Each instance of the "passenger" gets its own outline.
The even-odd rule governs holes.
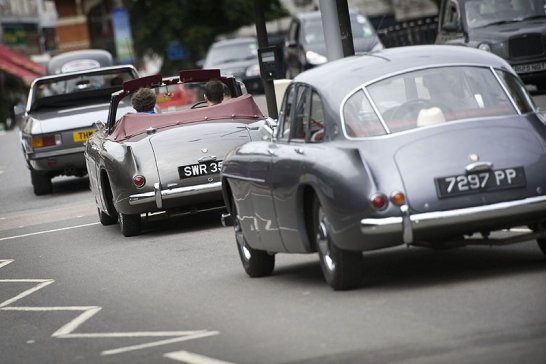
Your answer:
[[[148,113],[155,114],[155,110],[156,100],[155,92],[151,89],[147,88],[140,88],[132,97],[132,105],[134,109],[138,112]]]
[[[205,90],[204,97],[208,105],[209,106],[216,105],[222,102],[224,95],[224,85],[220,80],[215,79],[208,81],[205,85]]]
[[[227,100],[231,99],[231,93],[229,87],[225,84],[223,84],[223,101],[227,101]]]

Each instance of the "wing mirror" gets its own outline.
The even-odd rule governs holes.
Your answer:
[[[98,131],[104,130],[105,128],[105,123],[100,120],[99,119],[96,123],[95,121],[95,126]]]
[[[264,128],[265,129],[267,133],[263,138],[265,140],[275,141],[276,137],[277,125],[277,120],[276,120],[269,117],[265,119],[265,123]]]

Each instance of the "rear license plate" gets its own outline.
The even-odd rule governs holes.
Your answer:
[[[220,173],[222,165],[222,161],[208,161],[206,162],[200,163],[178,167],[178,172],[181,179],[190,178],[192,177],[203,176]]]
[[[88,130],[84,130],[73,132],[73,138],[74,142],[84,142],[88,140],[91,134],[92,135],[96,130],[94,129],[90,129]]]
[[[513,67],[516,72],[516,73],[520,74],[525,73],[537,72],[546,70],[546,62],[540,62],[542,63],[538,63],[519,65],[514,65]]]
[[[523,167],[515,167],[462,175],[459,175],[437,178],[435,180],[437,192],[439,198],[444,198],[479,192],[489,191],[522,187],[526,186],[525,172]]]

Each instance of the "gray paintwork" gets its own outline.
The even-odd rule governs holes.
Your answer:
[[[360,57],[352,57],[336,61],[303,73],[294,79],[294,84],[307,87],[320,95],[324,108],[325,139],[319,143],[279,137],[275,140],[252,142],[238,147],[225,158],[222,172],[224,197],[231,212],[235,205],[245,239],[251,248],[272,252],[309,253],[317,250],[312,230],[311,212],[313,196],[318,198],[326,214],[329,235],[336,246],[345,250],[362,251],[383,248],[404,243],[417,245],[440,244],[447,240],[478,232],[486,232],[518,225],[528,225],[536,228],[543,221],[546,210],[546,118],[537,111],[503,117],[474,118],[375,137],[348,139],[342,129],[340,112],[344,99],[356,89],[386,77],[411,70],[448,65],[480,66],[503,70],[517,77],[508,64],[497,56],[473,49],[445,46],[415,46],[388,49]],[[470,154],[476,154],[484,161],[492,161],[496,168],[524,166],[527,180],[526,187],[439,199],[434,184],[434,178],[464,173],[471,162]],[[371,207],[370,196],[379,192],[388,195],[394,191],[404,192],[406,200],[402,207],[391,203],[383,211]],[[286,106],[283,102],[281,117]]]

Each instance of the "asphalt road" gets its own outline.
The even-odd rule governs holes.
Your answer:
[[[34,196],[19,144],[17,129],[0,136],[0,363],[249,363],[543,363],[546,356],[546,261],[534,241],[503,247],[474,247],[442,251],[401,247],[364,254],[365,274],[363,287],[350,292],[334,292],[324,283],[316,255],[278,255],[274,276],[257,279],[248,278],[242,270],[231,228],[222,227],[217,213],[169,220],[159,217],[146,223],[143,235],[124,239],[117,226],[100,226],[86,178],[62,178],[54,180],[54,193],[48,196]],[[545,96],[537,98],[546,111]]]

